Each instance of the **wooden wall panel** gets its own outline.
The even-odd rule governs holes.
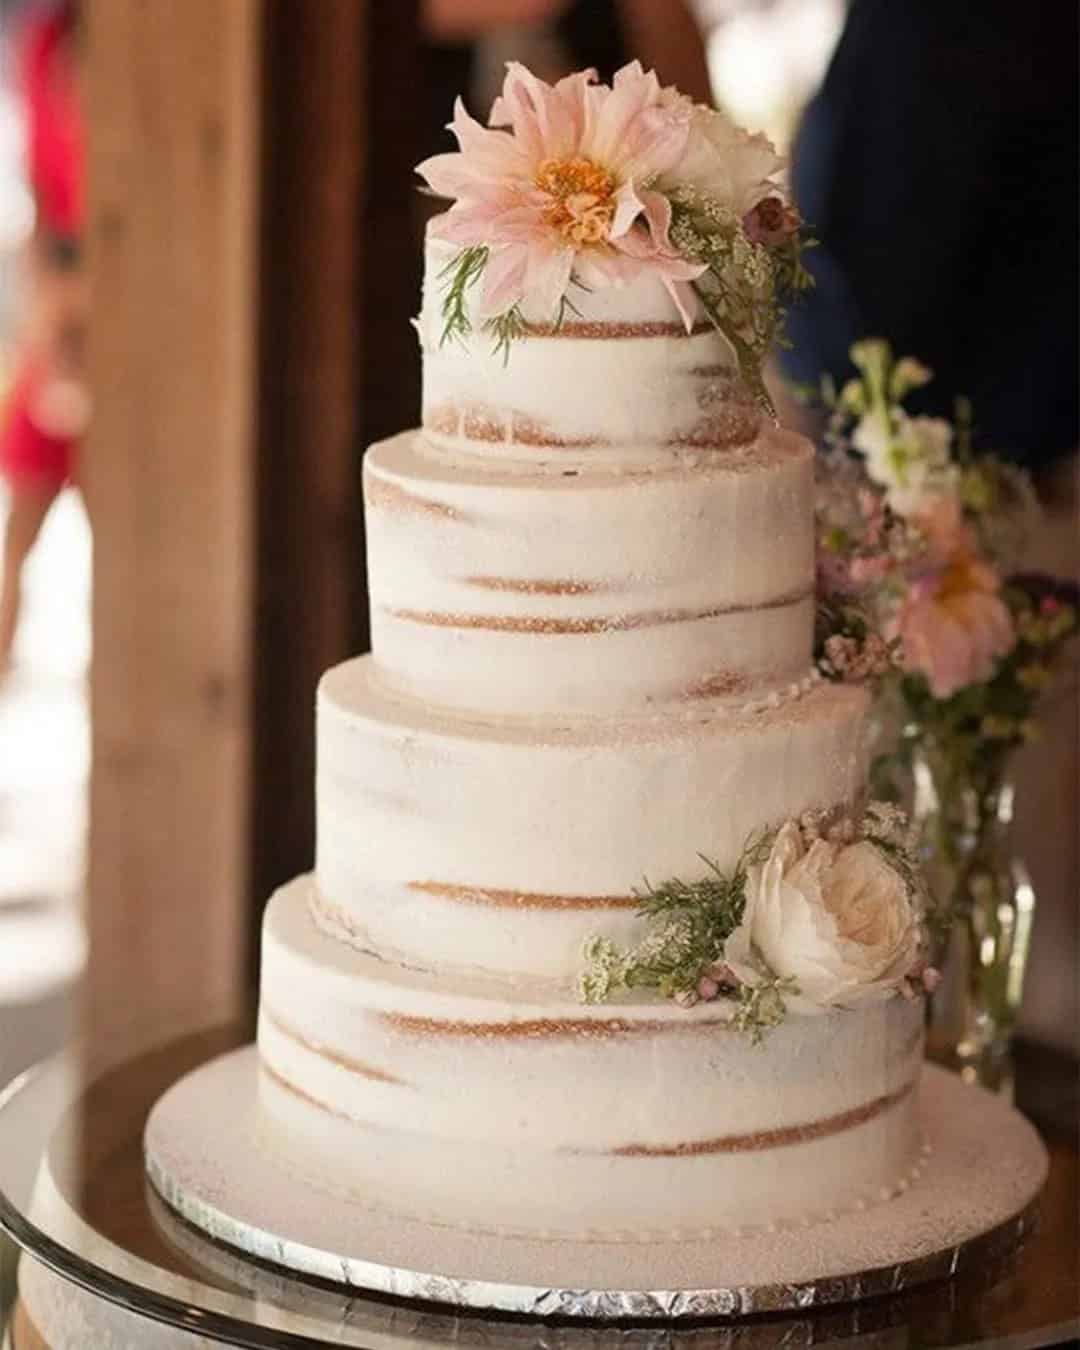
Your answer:
[[[97,414],[84,458],[83,478],[95,535],[92,692],[93,746],[88,917],[91,946],[88,1028],[97,1041],[136,1018],[157,1024],[212,1020],[237,1006],[246,934],[252,713],[251,670],[254,556],[254,423],[258,149],[258,0],[90,0],[84,5],[90,200],[88,255],[93,300],[90,345]]]
[[[419,89],[427,76],[420,39],[416,0],[395,0],[394,5],[373,4],[369,12],[366,50],[367,118],[372,128],[366,153],[360,241],[362,322],[364,338],[360,388],[360,436],[364,446],[419,422],[421,365],[418,338],[410,320],[419,312],[423,256],[422,222],[433,212],[420,196],[414,166],[423,155],[422,129],[429,102],[427,97],[402,98],[401,90]],[[369,641],[365,603],[357,636],[364,650]]]

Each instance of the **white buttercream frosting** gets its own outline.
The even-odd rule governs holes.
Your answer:
[[[694,446],[733,447],[751,442],[762,418],[737,377],[737,363],[727,340],[703,321],[688,335],[670,296],[658,281],[645,277],[628,286],[574,294],[575,309],[557,332],[534,331],[498,351],[490,334],[478,330],[465,339],[443,338],[444,269],[455,250],[430,238],[427,243],[424,299],[417,327],[424,358],[422,421],[426,436],[445,450],[491,456],[504,460],[633,463]]]
[[[563,332],[527,332],[504,357],[483,333],[444,345],[436,274],[447,258],[432,244],[419,331],[425,358],[423,428],[372,447],[364,468],[374,654],[331,669],[318,690],[316,871],[277,894],[265,914],[259,1043],[265,1140],[285,1131],[340,1161],[340,1187],[362,1193],[370,1176],[404,1215],[499,1232],[635,1241],[809,1222],[892,1195],[919,1164],[916,1082],[921,1051],[921,1007],[898,998],[856,1010],[790,1017],[758,1047],[731,1028],[725,999],[686,1010],[656,997],[584,1007],[574,993],[587,936],[632,944],[642,933],[635,892],[649,880],[701,876],[701,855],[730,870],[751,834],[813,808],[855,804],[864,792],[864,693],[815,680],[811,667],[813,558],[811,448],[768,424],[740,386],[726,342],[704,324],[687,336],[668,296],[655,281],[584,296]]]
[[[360,658],[329,671],[319,690],[317,734],[317,884],[326,925],[360,943],[434,969],[451,966],[540,975],[570,983],[581,964],[581,943],[593,931],[624,941],[637,930],[631,896],[647,879],[698,875],[703,851],[722,868],[732,867],[753,830],[811,808],[853,803],[863,786],[864,694],[845,687],[820,684],[793,701],[752,713],[697,706],[694,720],[665,716],[634,719],[472,721],[388,694],[377,686],[371,658]]]
[[[364,464],[373,647],[383,681],[428,702],[491,713],[533,715],[585,712],[609,714],[726,695],[743,703],[757,692],[784,687],[809,672],[813,619],[813,540],[806,505],[811,489],[812,457],[806,442],[785,432],[769,431],[749,450],[694,466],[634,475],[605,471],[511,473],[455,466],[425,450],[424,438],[412,432],[372,447]]]
[[[432,977],[355,952],[319,933],[308,915],[306,880],[279,892],[266,913],[260,1036],[267,1107],[280,1127],[310,1130],[313,1149],[338,1136],[351,1155],[378,1158],[384,1179],[412,1211],[432,1220],[568,1235],[666,1233],[786,1221],[879,1198],[915,1165],[919,1146],[914,1085],[921,1055],[921,1006],[901,1001],[821,1018],[792,1017],[759,1048],[725,1027],[722,1005],[702,1005],[688,1012],[665,1000],[586,1009],[540,984]]]

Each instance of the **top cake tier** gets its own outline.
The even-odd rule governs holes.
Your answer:
[[[451,454],[495,459],[501,463],[555,461],[567,467],[584,464],[641,465],[673,459],[694,451],[725,451],[750,445],[758,431],[762,416],[740,379],[729,343],[701,315],[689,333],[661,282],[648,275],[624,287],[589,291],[577,288],[561,325],[534,324],[507,349],[497,349],[494,335],[479,328],[465,338],[444,337],[445,272],[458,250],[429,236],[426,247],[424,297],[418,326],[423,353],[423,428],[430,443]]]

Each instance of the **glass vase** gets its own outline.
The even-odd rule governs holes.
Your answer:
[[[920,744],[913,758],[913,815],[919,829],[926,876],[937,918],[934,960],[942,979],[928,1007],[928,1056],[960,1072],[966,1078],[996,1089],[1007,1088],[1011,1080],[1010,1042],[1021,1004],[1036,899],[1027,868],[1015,852],[1012,836],[1014,796],[1007,753],[981,759],[978,765],[957,763],[929,741]]]

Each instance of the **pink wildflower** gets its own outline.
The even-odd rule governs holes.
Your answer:
[[[708,966],[707,975],[719,985],[733,986],[740,983],[731,968],[724,961],[717,961]]]
[[[830,842],[846,845],[854,842],[856,835],[855,824],[850,817],[844,816],[830,826],[827,833],[827,837]]]
[[[798,212],[778,196],[771,195],[758,202],[743,218],[743,229],[752,244],[777,245],[798,232],[801,223]]]
[[[1015,645],[1016,635],[1010,612],[999,595],[1001,581],[995,570],[978,554],[972,533],[962,521],[959,504],[950,498],[941,498],[920,522],[928,542],[928,570],[912,582],[896,619],[896,630],[902,644],[902,663],[905,669],[923,673],[935,698],[947,698],[963,687],[989,679],[998,661]]]
[[[863,546],[873,548],[880,544],[885,532],[885,499],[878,493],[864,487],[858,493],[858,506],[864,522]]]
[[[861,682],[884,675],[892,667],[892,656],[889,646],[879,633],[869,633],[861,642],[853,636],[841,634],[833,634],[825,642],[824,653],[829,669],[838,677],[852,683]]]
[[[858,589],[874,585],[885,579],[893,567],[894,561],[889,554],[884,553],[861,555],[853,558],[850,564],[850,579]]]
[[[816,555],[817,589],[824,594],[845,595],[853,593],[859,589],[854,583],[851,573],[851,565],[849,559],[837,553],[819,547]]]

